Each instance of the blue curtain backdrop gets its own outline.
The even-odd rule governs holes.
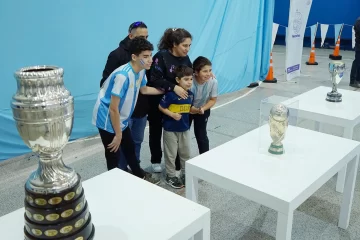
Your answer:
[[[14,123],[10,106],[11,97],[16,92],[16,82],[13,76],[14,71],[23,66],[44,64],[61,66],[65,69],[64,82],[75,98],[75,118],[71,140],[97,134],[96,130],[91,124],[92,109],[96,99],[102,72],[109,52],[117,47],[120,40],[126,36],[128,27],[131,22],[142,20],[148,25],[150,35],[149,40],[156,45],[165,29],[169,27],[182,27],[187,29],[193,34],[193,43],[190,55],[191,61],[201,54],[212,60],[214,71],[219,81],[220,94],[232,92],[245,87],[251,83],[265,78],[268,70],[271,39],[271,32],[275,0],[185,0],[181,1],[163,0],[139,0],[130,5],[130,1],[118,0],[97,1],[93,0],[60,1],[38,0],[34,1],[16,0],[1,0],[0,5],[0,29],[1,33],[0,44],[1,59],[0,66],[0,77],[2,85],[0,89],[0,161],[29,152],[19,136]]]

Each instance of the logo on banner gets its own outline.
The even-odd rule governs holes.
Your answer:
[[[295,16],[293,22],[293,30],[295,34],[292,35],[293,38],[300,38],[300,34],[299,34],[301,30],[302,26],[302,15],[297,9],[297,13],[296,11]]]
[[[298,64],[287,68],[287,74],[294,72],[300,69],[300,64]]]

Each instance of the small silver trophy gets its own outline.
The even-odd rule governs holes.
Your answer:
[[[268,150],[269,153],[277,155],[280,155],[284,153],[284,148],[282,142],[285,136],[286,131],[288,126],[289,116],[289,109],[283,104],[277,104],[272,107],[270,111],[269,120],[270,131],[270,135],[273,141],[270,146]]]
[[[81,182],[81,177],[71,168],[65,165],[62,159],[62,151],[69,139],[73,125],[74,107],[73,98],[68,90],[63,85],[63,69],[52,66],[36,66],[19,69],[15,74],[17,82],[17,90],[12,99],[11,105],[17,129],[22,139],[29,148],[38,155],[39,162],[37,170],[31,174],[25,185],[25,217],[24,240],[59,239],[91,240],[94,236],[95,229],[92,223],[89,208]]]
[[[334,61],[329,63],[329,70],[331,77],[332,85],[332,91],[328,93],[327,94],[326,100],[330,102],[341,102],[342,100],[342,94],[337,91],[337,85],[339,84],[343,77],[345,70],[345,63],[341,61]]]

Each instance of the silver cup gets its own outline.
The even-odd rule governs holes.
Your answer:
[[[289,115],[289,110],[285,105],[281,104],[277,104],[272,107],[270,111],[269,120],[270,131],[270,135],[273,141],[270,146],[268,150],[268,152],[273,154],[278,155],[284,154],[284,148],[282,142],[282,141],[285,137],[285,134],[288,127]]]
[[[92,239],[94,234],[94,228],[91,222],[91,217],[81,184],[81,177],[71,168],[65,165],[62,159],[62,151],[68,141],[71,134],[73,124],[74,108],[73,98],[68,90],[64,87],[63,78],[63,69],[53,66],[34,66],[19,69],[15,74],[17,82],[17,91],[12,100],[11,105],[16,126],[23,141],[32,151],[38,155],[39,162],[37,170],[31,174],[25,185],[25,239],[66,239],[70,238],[77,239]]]
[[[341,102],[342,100],[342,94],[337,91],[337,86],[341,81],[344,75],[345,69],[345,63],[341,61],[334,61],[329,63],[329,71],[331,76],[332,86],[332,91],[328,93],[327,94],[326,100],[330,102]]]

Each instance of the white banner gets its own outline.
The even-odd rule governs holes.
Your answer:
[[[312,0],[290,0],[290,7],[288,27],[288,31],[286,43],[286,80],[291,80],[296,77],[300,76],[301,63],[302,61],[303,43],[305,30],[307,23],[310,10],[312,4]]]
[[[312,45],[315,41],[317,31],[318,25],[318,23],[310,27],[311,31],[311,43]]]
[[[273,23],[272,32],[272,39],[271,52],[273,47],[275,41],[278,30],[279,24],[275,23]]]
[[[325,24],[321,24],[321,47],[323,47],[326,37],[328,31],[329,25]]]
[[[355,31],[353,27],[352,30],[352,48],[355,48]]]
[[[336,44],[341,30],[343,26],[343,24],[336,24],[334,25],[335,39],[335,44]]]

